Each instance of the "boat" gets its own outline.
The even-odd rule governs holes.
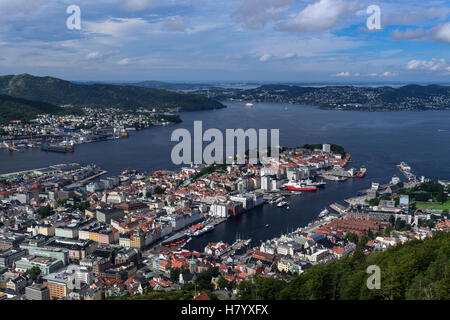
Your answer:
[[[269,224],[266,224],[265,227],[269,227]]]
[[[246,103],[245,106],[247,108],[253,108],[254,105],[251,103]]]
[[[74,147],[72,146],[53,145],[52,145],[42,145],[41,148],[41,150],[45,151],[62,152],[64,153],[69,152],[74,152]]]
[[[277,207],[281,207],[280,208],[288,205],[288,203],[286,201],[282,201],[278,203],[277,206]]]
[[[293,191],[315,191],[317,190],[317,186],[313,185],[308,185],[303,183],[291,182],[290,182],[283,185],[284,189],[284,190]]]
[[[209,225],[201,229],[194,232],[193,234],[194,236],[198,236],[202,235],[207,232],[212,231],[215,227],[211,225]]]
[[[324,217],[329,214],[329,212],[326,208],[320,212],[318,216],[320,218]]]
[[[359,172],[355,175],[357,176],[355,177],[362,178],[366,175],[367,169],[365,168],[360,168]]]

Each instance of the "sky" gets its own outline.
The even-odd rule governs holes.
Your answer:
[[[387,1],[367,0],[55,0],[0,0],[0,75],[27,73],[40,76],[52,76],[69,80],[86,81],[138,81],[149,80],[172,81],[274,81],[297,82],[425,82],[450,83],[450,1],[433,0],[419,1],[391,0]],[[73,19],[74,11],[67,9],[75,4],[80,10],[80,28],[73,28],[77,19]],[[373,10],[368,12],[370,5],[379,7],[379,26]]]

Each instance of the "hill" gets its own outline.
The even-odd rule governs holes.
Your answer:
[[[257,88],[244,90],[240,89],[216,89],[212,91],[198,91],[198,92],[220,100],[232,99],[259,102],[266,102],[316,105],[327,109],[373,111],[408,110],[415,110],[450,109],[450,86],[434,85],[406,85],[398,88],[385,86],[385,87],[341,86],[306,87],[291,85],[263,85]]]
[[[184,111],[210,109],[216,109],[226,107],[219,102],[200,95],[192,94],[185,94],[159,89],[141,87],[130,85],[94,84],[85,84],[75,83],[51,77],[38,77],[26,74],[19,75],[0,76],[0,94],[4,94],[20,98],[44,102],[56,105],[71,105],[79,107],[113,107],[130,108],[145,107],[161,109],[172,108],[179,108]]]
[[[259,278],[253,284],[246,280],[239,285],[239,298],[244,299],[250,299],[255,295],[263,299],[304,300],[364,300],[368,299],[399,300],[407,299],[420,300],[434,299],[445,300],[450,299],[450,270],[448,266],[450,262],[450,233],[439,232],[432,237],[423,241],[419,240],[413,240],[384,251],[374,252],[366,256],[362,253],[360,244],[352,257],[347,257],[327,265],[317,265],[309,269],[289,282],[267,278]],[[369,265],[376,265],[380,267],[381,275],[381,289],[368,290],[366,283],[369,274],[365,271]]]
[[[25,122],[30,120],[34,118],[39,114],[65,114],[72,113],[80,114],[82,113],[81,109],[75,108],[62,108],[58,106],[43,102],[37,101],[28,100],[5,95],[0,95],[0,124],[5,124],[13,120],[20,120]]]
[[[354,254],[327,265],[316,265],[306,270],[289,281],[267,277],[255,276],[254,281],[246,280],[241,282],[238,286],[238,299],[245,300],[254,300],[256,296],[258,300],[300,300],[427,300],[431,299],[442,300],[450,299],[450,232],[439,232],[425,240],[413,240],[390,248],[385,251],[377,251],[366,255],[361,251],[368,238],[362,238]],[[192,299],[195,290],[201,290],[209,292],[211,276],[215,276],[213,268],[202,276],[204,281],[185,285],[182,290],[176,290],[168,292],[151,290],[141,295],[130,297],[119,297],[113,299],[147,300],[181,300]],[[367,267],[372,265],[379,266],[381,275],[381,288],[371,290],[367,289],[367,280],[371,274],[366,273]]]

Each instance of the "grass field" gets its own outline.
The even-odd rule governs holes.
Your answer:
[[[442,204],[424,203],[417,203],[416,201],[416,208],[430,209],[439,210],[450,210],[450,200]]]

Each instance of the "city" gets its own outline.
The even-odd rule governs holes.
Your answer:
[[[425,239],[437,230],[448,231],[450,227],[448,191],[449,181],[432,182],[424,177],[417,177],[405,162],[398,166],[406,179],[404,183],[395,175],[389,184],[372,183],[372,187],[345,201],[347,206],[335,203],[317,215],[317,220],[280,237],[261,242],[237,238],[235,243],[217,242],[208,243],[200,252],[183,248],[190,240],[212,230],[232,216],[251,214],[253,208],[259,206],[279,206],[280,215],[288,214],[290,197],[302,197],[302,192],[320,192],[326,185],[322,178],[339,177],[362,179],[367,171],[344,168],[352,157],[347,153],[334,153],[330,144],[322,144],[320,149],[306,148],[281,148],[279,162],[269,158],[265,166],[242,164],[184,167],[178,172],[159,170],[149,175],[128,168],[119,176],[99,177],[107,173],[94,164],[84,167],[75,163],[2,175],[0,182],[1,211],[0,264],[2,269],[2,297],[25,297],[32,300],[57,299],[91,300],[143,294],[149,290],[180,290],[209,275],[209,295],[222,296],[227,299],[239,296],[239,284],[255,275],[280,279],[291,278],[317,264],[327,264],[352,254],[362,237],[366,237],[363,246],[363,253],[381,250],[415,239]],[[415,188],[436,189],[431,195],[433,202],[409,192]],[[434,209],[429,205],[437,201],[448,209]],[[203,291],[198,297],[209,297]]]
[[[450,295],[450,50],[450,0],[419,1],[391,0],[74,0],[0,0],[0,295],[2,315],[33,316],[67,317],[71,312],[80,317],[160,316],[169,319],[291,318],[295,316],[333,317],[350,314],[362,306],[364,312],[392,314],[388,308],[398,309],[404,318],[416,312],[419,300],[425,310],[446,309]]]

